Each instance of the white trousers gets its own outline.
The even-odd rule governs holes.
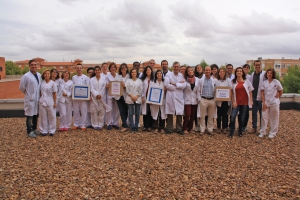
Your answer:
[[[107,125],[117,125],[118,127],[120,116],[118,107],[117,102],[115,99],[111,98],[107,98],[107,102],[108,106],[112,108],[112,110],[111,111],[106,113],[107,119]]]
[[[266,131],[268,123],[269,120],[270,122],[270,130],[269,134],[274,136],[278,133],[279,119],[279,105],[274,105],[276,106],[270,106],[265,110],[267,111],[262,111],[261,126],[260,133],[266,135]]]
[[[95,112],[90,113],[91,115],[91,123],[94,128],[100,128],[98,127],[102,128],[104,125],[104,120],[105,112],[106,114],[105,108],[102,103],[99,103],[98,106],[100,107],[100,111],[95,110]]]
[[[54,134],[56,130],[56,110],[53,106],[44,106],[41,104],[39,104],[39,125],[40,131],[42,134],[46,134],[49,133]]]
[[[86,121],[87,115],[88,109],[87,111],[88,106],[87,105],[87,101],[83,100],[74,100],[73,103],[74,126],[84,128],[86,127]]]
[[[69,128],[71,127],[72,119],[72,102],[68,103],[67,101],[63,102],[59,102],[60,118],[60,124],[59,128]]]
[[[200,116],[201,114],[200,123],[200,132],[204,132],[206,127],[205,122],[205,117],[207,114],[208,118],[207,125],[208,132],[213,132],[213,129],[214,125],[213,120],[216,109],[216,104],[214,99],[210,100],[209,100],[202,98],[200,102]]]

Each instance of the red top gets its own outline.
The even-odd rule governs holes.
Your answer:
[[[245,82],[241,82],[237,81],[237,85],[235,89],[236,91],[235,90],[236,94],[236,101],[237,105],[248,105],[248,96],[246,91],[243,85],[244,83]]]

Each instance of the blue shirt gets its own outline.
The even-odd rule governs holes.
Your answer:
[[[202,96],[207,98],[211,98],[214,97],[214,92],[212,83],[212,79],[211,78],[207,79],[205,76],[203,86]]]

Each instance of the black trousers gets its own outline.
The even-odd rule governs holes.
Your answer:
[[[37,128],[38,115],[35,115],[31,116],[26,116],[26,122],[27,130],[27,134],[28,134],[32,131],[36,130]]]
[[[221,107],[217,107],[217,128],[220,129],[224,129],[228,128],[228,116],[227,114],[229,106],[228,107],[228,102],[222,102]],[[222,127],[221,125],[222,123]]]
[[[147,110],[146,115],[143,115],[143,120],[144,128],[152,128],[153,126],[153,121],[154,121],[151,115],[150,106],[149,104],[146,104],[146,108]]]

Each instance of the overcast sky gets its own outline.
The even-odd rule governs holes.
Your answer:
[[[154,58],[158,64],[163,59],[167,59],[169,64],[178,60],[181,64],[196,65],[203,59],[210,64],[215,63],[219,65],[231,63],[236,67],[244,64],[248,59],[265,58],[284,58],[300,59],[300,0],[294,0],[178,0],[71,0],[0,0],[0,56],[13,61],[30,59],[36,57],[41,57],[49,61],[70,61],[77,58],[82,59],[84,63],[97,63],[109,61],[132,63],[134,61],[144,61]]]

